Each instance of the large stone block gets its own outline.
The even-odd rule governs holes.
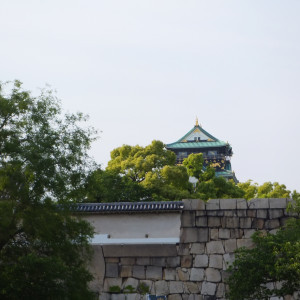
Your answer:
[[[121,266],[120,277],[124,278],[131,277],[132,275],[132,266]]]
[[[188,255],[186,256],[182,256],[181,259],[181,267],[186,268],[190,268],[192,265],[193,258],[192,255]]]
[[[224,253],[224,249],[223,245],[221,241],[212,241],[207,243],[207,253],[210,254],[222,254]]]
[[[199,227],[207,227],[208,223],[208,220],[206,216],[202,216],[200,217],[196,217],[196,226]]]
[[[227,239],[229,240],[225,240],[224,245],[225,243],[225,252],[228,253],[234,252],[237,248],[237,244],[236,239]]]
[[[269,209],[269,199],[265,199],[267,198],[263,199],[252,199],[249,201],[248,202],[248,208],[251,209]]]
[[[183,285],[184,284],[180,281],[171,281],[170,280],[169,285],[170,294],[179,294],[184,292]]]
[[[265,220],[263,219],[254,219],[252,223],[252,228],[255,229],[263,229],[265,224]]]
[[[137,265],[141,265],[145,266],[150,264],[150,258],[148,257],[141,257],[136,259],[136,263]]]
[[[168,284],[167,282],[163,280],[159,280],[154,283],[156,295],[168,295],[170,291],[169,290]]]
[[[266,209],[259,209],[258,211],[257,209],[256,217],[259,218],[266,219],[268,216],[268,210]]]
[[[162,267],[154,266],[148,266],[146,269],[146,279],[150,279],[157,280],[162,279]]]
[[[143,266],[133,266],[132,275],[135,278],[141,279],[145,279],[145,267]]]
[[[202,295],[213,295],[211,296],[215,295],[217,286],[215,283],[205,281],[205,282],[202,283],[202,287],[201,292]]]
[[[127,287],[127,286],[131,286],[135,289],[137,289],[137,288],[139,284],[139,280],[138,280],[134,278],[129,278],[125,280],[122,286],[123,289]]]
[[[269,214],[270,219],[274,219],[283,217],[284,216],[284,212],[283,209],[270,209]]]
[[[229,239],[230,237],[230,230],[228,229],[220,228],[219,231],[219,239]]]
[[[219,217],[208,217],[208,227],[220,227],[221,225],[221,218]]]
[[[221,199],[220,202],[220,209],[227,210],[235,210],[237,207],[237,199]]]
[[[233,253],[227,253],[223,255],[223,270],[227,270],[228,267],[231,266],[234,261],[235,257],[235,254]]]
[[[244,247],[248,248],[252,248],[254,247],[254,243],[252,239],[251,238],[249,239],[237,239],[237,247],[239,248]]]
[[[178,267],[180,264],[180,257],[178,256],[174,257],[168,257],[166,260],[166,266],[169,267]],[[190,251],[187,251],[187,255],[189,252]]]
[[[183,199],[184,206],[184,210],[205,210],[205,202],[203,200],[197,199]]]
[[[172,294],[168,295],[168,300],[182,300],[182,296],[179,294]]]
[[[189,270],[191,269],[181,268],[177,268],[177,275],[176,280],[183,281],[188,281],[190,277],[190,273]]]
[[[278,228],[280,227],[280,223],[278,219],[273,219],[271,220],[267,220],[265,223],[265,229],[269,230]]]
[[[246,209],[248,208],[247,201],[246,199],[236,199],[237,201],[237,209],[239,210]]]
[[[217,289],[216,296],[217,298],[221,298],[225,296],[225,284],[223,283],[219,283]]]
[[[221,280],[221,274],[219,270],[212,268],[207,268],[205,271],[206,279],[207,281],[212,282],[220,282]]]
[[[107,263],[106,266],[105,275],[106,277],[110,277],[115,278],[119,276],[118,271],[118,264]]]
[[[193,254],[203,254],[205,250],[205,243],[193,243],[191,246],[190,253]]]
[[[135,258],[131,257],[127,257],[125,258],[121,258],[121,265],[134,265],[135,263]]]
[[[187,243],[198,242],[198,229],[196,228],[181,228],[180,237],[180,242],[183,243]]]
[[[253,234],[254,234],[256,230],[254,229],[245,229],[244,232],[244,238],[251,238]]]
[[[172,268],[167,268],[163,270],[165,271],[164,272],[163,279],[168,280],[175,280],[176,278],[176,270]]]
[[[190,253],[189,251],[190,245],[189,243],[183,244],[184,243],[180,243],[177,247],[178,250],[177,251],[178,255],[189,255]]]
[[[211,228],[210,231],[210,240],[219,240],[219,229],[217,228]]]
[[[184,227],[194,227],[195,225],[195,212],[191,211],[183,211],[182,215],[181,216],[181,226]]]
[[[166,244],[162,246],[154,244],[153,245],[139,244],[137,245],[104,245],[103,248],[104,257],[118,257],[122,258],[126,257],[164,257],[177,256],[177,249],[175,244]]]
[[[162,267],[166,266],[166,258],[162,257],[157,257],[159,258],[151,258],[151,264],[154,266],[162,266]]]
[[[248,217],[246,218],[240,218],[240,228],[251,228],[252,223],[252,219]]]
[[[197,267],[201,267],[199,268],[203,267],[203,268],[208,266],[208,255],[204,254],[202,255],[196,255],[195,257],[194,266]]]
[[[115,286],[121,287],[120,288],[121,290],[122,284],[122,279],[120,278],[106,278],[104,281],[104,292],[108,292],[110,291],[110,287]]]
[[[220,199],[210,199],[212,200],[208,200],[206,203],[206,210],[219,210],[220,208]]]
[[[213,254],[209,256],[209,266],[210,268],[221,269],[223,268],[223,255],[217,255]]]
[[[111,300],[125,300],[125,294],[111,294]]]
[[[203,281],[204,279],[204,269],[198,268],[193,268],[191,269],[190,280],[193,281]]]
[[[243,234],[243,230],[241,229],[231,229],[230,232],[230,238],[242,238]]]
[[[102,288],[105,276],[105,261],[103,255],[102,246],[92,246],[93,254],[92,258],[88,267],[89,272],[94,276],[93,280],[89,283],[89,287],[92,291],[97,292],[99,292]]]
[[[269,198],[268,201],[269,199],[269,204],[271,209],[282,208],[286,208],[287,206],[287,199],[285,198]]]
[[[199,291],[198,284],[193,282],[185,282],[184,284],[186,292],[193,294],[195,294],[199,293]]]
[[[229,228],[239,228],[239,217],[224,217],[222,220],[222,227]],[[223,225],[224,223],[225,220],[225,225]]]

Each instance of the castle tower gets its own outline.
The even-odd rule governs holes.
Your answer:
[[[165,145],[167,149],[172,151],[176,154],[177,158],[177,164],[182,164],[183,160],[193,153],[202,153],[204,160],[204,167],[210,165],[215,168],[216,172],[216,176],[221,176],[228,179],[232,179],[236,182],[239,182],[236,178],[234,173],[231,168],[231,164],[230,160],[232,155],[233,155],[232,148],[228,142],[226,143],[216,138],[206,131],[202,127],[198,122],[197,118],[195,125],[192,129],[176,142]]]

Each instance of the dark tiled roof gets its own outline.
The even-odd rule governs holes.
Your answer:
[[[75,204],[72,208],[75,212],[86,213],[111,213],[132,212],[146,212],[179,211],[183,210],[184,204],[180,201],[175,201],[173,202],[169,201],[167,202],[129,202],[107,203],[81,203]]]

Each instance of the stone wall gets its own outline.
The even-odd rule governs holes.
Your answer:
[[[100,292],[100,299],[125,300],[133,300],[144,299],[142,285],[147,286],[150,294],[161,295],[167,295],[167,300],[202,300],[225,299],[226,287],[225,283],[227,266],[234,260],[234,251],[240,247],[253,247],[251,236],[256,230],[274,232],[283,225],[288,217],[286,210],[288,199],[253,199],[248,202],[244,199],[216,199],[206,202],[196,199],[191,200],[183,200],[184,206],[181,216],[180,243],[176,245],[100,245],[103,256],[103,261],[102,265],[104,274],[96,286]],[[119,289],[122,293],[111,293],[115,289]],[[126,289],[132,293],[123,293]]]

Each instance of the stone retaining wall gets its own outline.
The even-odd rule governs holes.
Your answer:
[[[142,285],[147,286],[150,294],[161,295],[167,295],[167,300],[202,300],[225,299],[226,286],[224,282],[227,276],[226,271],[227,267],[234,259],[234,251],[240,247],[253,247],[251,236],[256,230],[274,232],[285,223],[289,215],[286,210],[288,199],[253,199],[248,202],[244,199],[216,199],[206,202],[194,199],[192,200],[183,200],[184,206],[181,216],[181,230],[180,243],[176,245],[146,245],[102,246],[103,257],[105,265],[105,274],[103,280],[99,285],[100,292],[100,299],[125,300],[136,300],[145,298],[140,290]],[[110,293],[119,286],[120,291],[129,290],[133,293]]]

